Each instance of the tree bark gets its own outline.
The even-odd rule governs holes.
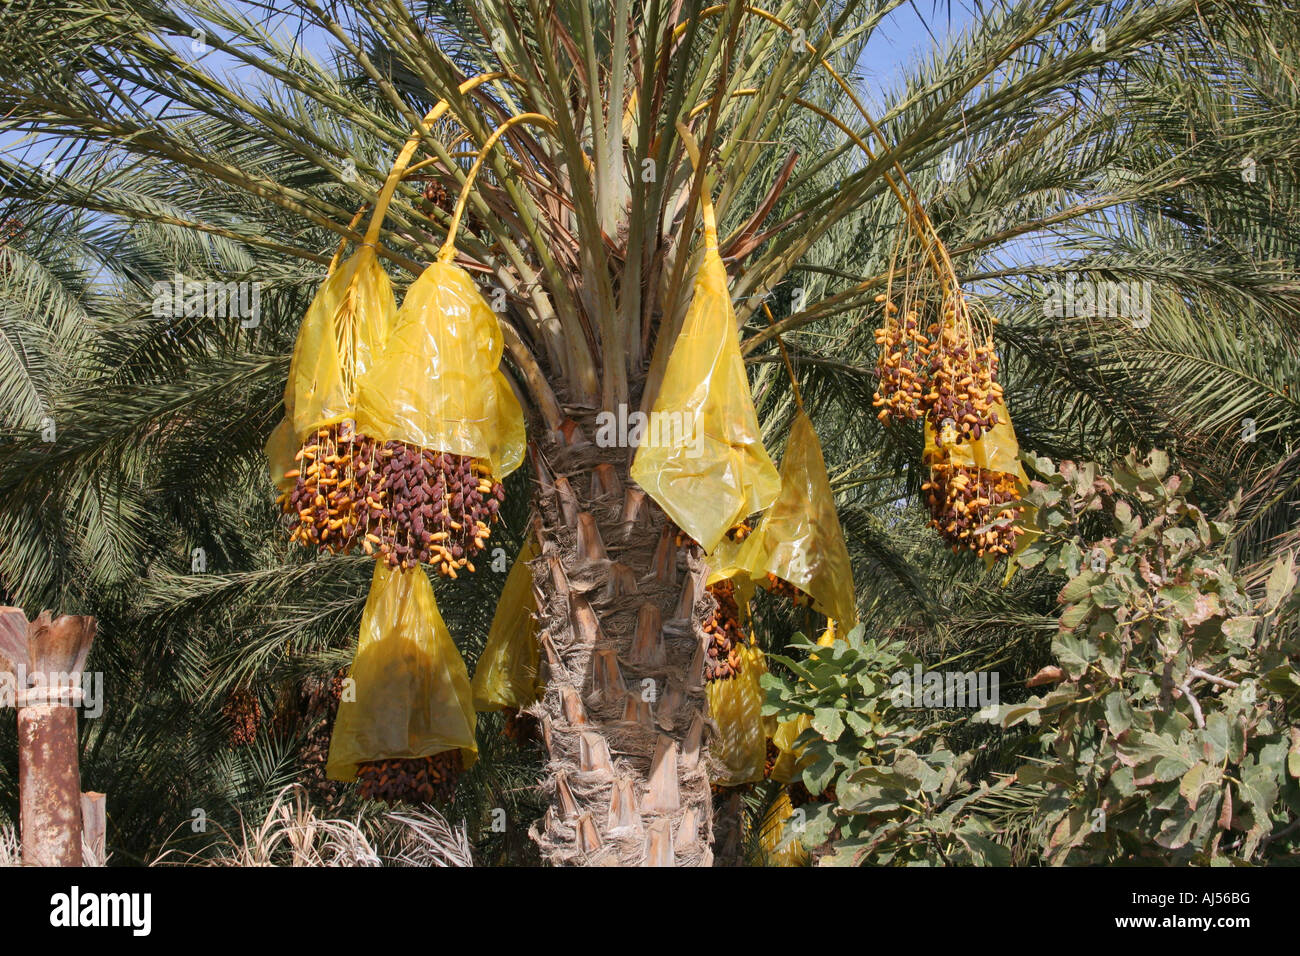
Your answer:
[[[706,570],[696,548],[678,547],[667,517],[628,477],[628,450],[593,445],[594,412],[535,442],[533,456],[541,556],[532,563],[547,691],[531,711],[540,721],[548,759],[543,788],[551,800],[549,810],[529,831],[547,861],[556,865],[684,866],[712,864],[712,803],[707,768],[706,702],[703,677],[704,633],[700,625],[710,603],[703,586]]]
[[[82,832],[80,814],[80,784],[77,743],[77,714],[74,707],[60,704],[40,703],[20,708],[18,714],[20,819],[23,865],[28,866],[80,867],[82,863]]]

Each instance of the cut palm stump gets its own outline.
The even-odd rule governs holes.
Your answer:
[[[22,861],[27,866],[82,866],[81,796],[76,704],[81,701],[83,668],[96,633],[96,621],[94,617],[65,615],[54,619],[48,610],[29,622],[19,608],[0,607],[0,668],[15,677],[18,739],[18,780]]]

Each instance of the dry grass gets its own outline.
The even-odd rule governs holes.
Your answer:
[[[281,790],[258,827],[252,829],[242,818],[238,838],[221,828],[221,840],[199,852],[166,851],[155,860],[155,865],[334,867],[423,866],[473,866],[468,838],[463,828],[455,829],[431,807],[421,812],[387,813],[384,818],[395,829],[377,834],[362,827],[360,822],[317,817],[303,788],[293,785]]]
[[[15,827],[7,824],[0,827],[0,868],[21,866],[21,844]],[[95,849],[83,840],[82,850],[84,867],[101,867],[106,865],[108,857],[112,854],[105,854],[101,857],[96,853]]]
[[[0,829],[0,867],[15,867],[21,865],[21,853],[19,839],[15,828],[11,825],[2,825]]]
[[[427,808],[424,812],[412,811],[404,814],[393,812],[386,814],[386,819],[397,826],[395,832],[397,838],[393,850],[384,858],[393,864],[408,866],[461,867],[473,865],[471,846],[464,828],[454,829],[439,813]]]
[[[317,817],[304,790],[296,785],[281,790],[257,828],[250,828],[242,818],[238,837],[220,828],[221,839],[198,853],[167,850],[154,861],[155,865],[337,867],[417,866],[462,867],[473,866],[471,847],[464,827],[455,828],[433,809],[384,813],[382,826],[363,829],[359,822]],[[0,868],[21,866],[21,846],[15,826],[0,825]],[[84,866],[105,866],[109,855],[98,859],[92,848],[83,844]]]

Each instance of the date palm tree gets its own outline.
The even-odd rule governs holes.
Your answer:
[[[850,450],[838,479],[859,566],[874,560],[904,587],[922,585],[870,507],[914,489],[920,434],[879,428],[869,409],[873,298],[895,277],[890,256],[902,233],[944,242],[971,288],[1050,274],[1051,267],[1005,265],[1020,240],[1119,210],[1166,209],[1193,184],[1214,185],[1199,156],[1138,150],[1137,131],[1105,104],[1130,77],[1168,76],[1158,51],[1215,3],[1013,2],[994,6],[890,98],[875,98],[858,78],[865,42],[901,2],[850,0],[833,4],[500,0],[448,5],[365,0],[342,4],[300,0],[243,8],[221,3],[77,0],[58,8],[16,0],[3,11],[6,61],[0,99],[8,128],[62,143],[56,176],[32,162],[9,166],[8,191],[28,202],[82,210],[95,222],[130,223],[106,263],[130,289],[93,376],[116,400],[102,407],[85,391],[67,403],[68,429],[6,488],[31,491],[51,469],[149,471],[167,447],[172,555],[200,539],[233,567],[250,565],[249,541],[228,527],[269,490],[246,479],[275,420],[295,323],[338,242],[356,243],[403,146],[415,145],[383,218],[377,250],[400,284],[418,275],[444,242],[472,160],[483,158],[466,200],[456,259],[498,294],[509,372],[528,410],[531,484],[513,483],[542,517],[538,616],[549,681],[539,706],[546,746],[546,811],[531,832],[550,863],[708,863],[713,857],[707,721],[698,651],[709,600],[693,591],[708,561],[687,548],[661,559],[672,532],[661,509],[639,503],[629,471],[633,449],[596,443],[597,415],[652,407],[688,307],[702,256],[701,207],[711,197],[744,351],[774,454],[791,402],[778,342],[785,337],[811,407]],[[264,282],[265,327],[241,330],[149,323],[144,308],[150,283],[174,270]],[[1060,451],[1070,434],[1052,394],[1084,365],[1036,366],[1046,328],[1029,318],[1004,323],[1000,339],[1029,414],[1017,419],[1030,447]],[[1097,434],[1115,425],[1108,386],[1075,380],[1070,413]],[[34,553],[2,558],[5,575],[31,599],[63,592]],[[666,622],[664,663],[635,666],[626,653],[639,619]],[[235,579],[174,585],[169,604],[216,608],[237,589]],[[321,573],[301,567],[292,579],[261,570],[257,585],[289,605],[291,589]],[[617,688],[652,687],[650,722],[627,720]],[[331,561],[336,606],[364,579],[357,562]],[[1089,263],[1101,273],[1139,269],[1151,246]],[[1247,281],[1186,264],[1207,287],[1235,294]],[[194,508],[239,475],[244,496],[226,496],[219,515]],[[640,584],[630,596],[612,587],[611,561],[631,568]],[[244,678],[256,668],[233,646],[216,655]],[[263,649],[292,636],[285,626],[254,638]],[[139,505],[139,493],[104,487],[94,493]],[[1168,277],[1169,263],[1147,262],[1149,274]],[[171,251],[159,256],[149,238],[167,237]],[[439,103],[448,108],[437,124],[423,121]],[[694,140],[704,160],[697,171],[687,145]]]

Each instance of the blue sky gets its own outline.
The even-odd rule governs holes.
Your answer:
[[[880,91],[898,87],[900,73],[948,37],[966,27],[974,17],[971,7],[975,0],[910,0],[889,14],[868,39],[857,71],[862,81],[865,101],[871,109],[880,110]],[[298,35],[308,54],[325,62],[336,42],[320,27],[303,25],[298,10],[278,16],[280,33],[286,42]],[[36,142],[7,130],[0,130],[0,153],[34,164],[51,161],[61,153],[59,143],[46,139]],[[218,73],[243,70],[242,65],[210,49],[202,55],[208,68]],[[227,0],[237,8],[242,8],[250,19],[266,23],[266,2],[251,5],[244,0]],[[187,56],[191,56],[190,38],[177,36],[174,43]],[[259,75],[254,82],[264,82],[265,78]]]
[[[969,23],[973,14],[969,7],[970,0],[959,0],[949,3],[944,0],[911,0],[889,14],[869,40],[864,65],[883,79],[896,67],[910,61],[953,30],[959,30]],[[315,55],[323,56],[331,40],[321,29],[309,26],[304,33],[305,46]],[[298,32],[297,14],[281,18],[287,33]],[[248,6],[238,0],[233,0],[236,7]],[[266,15],[260,10],[253,14],[259,18]]]
[[[952,32],[959,30],[969,23],[972,15],[968,7],[971,0],[957,0],[950,4],[941,0],[912,0],[891,13],[870,37],[859,65],[859,72],[865,82],[868,101],[878,101],[875,90],[895,85],[898,69],[911,63]],[[310,27],[301,33],[307,52],[324,61],[333,40],[319,28]],[[0,151],[8,152],[16,148],[29,162],[38,161],[47,154],[43,143],[28,152],[19,137],[7,130],[0,133]],[[287,38],[299,32],[298,14],[294,13],[281,18],[283,32]],[[240,0],[232,0],[237,7],[244,6],[252,18],[263,20],[266,16],[264,8],[251,8]],[[189,40],[177,37],[178,45],[189,46]],[[205,57],[217,57],[216,51],[209,51]],[[217,68],[210,59],[208,68]]]
[[[942,43],[947,36],[964,28],[974,16],[967,3],[956,2],[951,5],[924,0],[915,0],[893,11],[871,36],[866,47],[862,64],[864,78],[886,83],[898,67],[914,61],[921,54],[932,48],[936,41]]]

